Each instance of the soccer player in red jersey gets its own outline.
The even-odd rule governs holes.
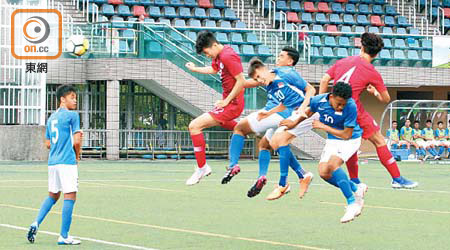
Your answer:
[[[384,45],[382,38],[374,33],[364,33],[361,37],[361,41],[362,45],[360,55],[348,57],[337,61],[326,73],[321,80],[320,85],[319,94],[326,93],[329,81],[334,79],[334,85],[338,82],[344,82],[351,85],[352,89],[352,98],[356,101],[358,112],[357,122],[363,130],[363,138],[370,141],[376,148],[379,159],[393,178],[392,185],[393,188],[415,188],[419,183],[408,180],[400,175],[400,172],[395,160],[388,148],[378,125],[370,114],[364,110],[360,100],[361,93],[366,90],[377,98],[382,103],[390,103],[390,96],[380,74],[371,63],[382,49]],[[347,167],[351,180],[358,184],[360,183],[358,176],[358,157],[356,153],[347,161]]]
[[[194,150],[198,166],[191,177],[186,182],[187,185],[193,185],[199,182],[201,178],[211,173],[211,168],[206,164],[205,147],[205,142],[202,130],[214,126],[221,126],[226,129],[233,130],[237,123],[234,119],[240,116],[244,108],[244,87],[245,79],[243,75],[243,69],[239,55],[230,46],[225,46],[219,43],[211,32],[205,31],[199,33],[195,46],[198,54],[203,53],[208,57],[213,59],[211,66],[205,67],[196,67],[191,61],[185,65],[191,71],[203,74],[215,74],[219,73],[221,75],[223,92],[222,95],[223,99],[216,102],[215,107],[212,111],[203,114],[191,121],[189,125],[189,131],[193,142]],[[236,171],[240,171],[237,167]]]

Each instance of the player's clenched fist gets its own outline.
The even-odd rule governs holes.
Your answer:
[[[195,69],[195,64],[191,62],[186,63],[185,65],[189,70],[193,71],[194,67]]]

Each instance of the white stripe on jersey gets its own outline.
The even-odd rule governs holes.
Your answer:
[[[296,92],[303,98],[305,97],[304,94],[304,92],[299,89],[295,86],[288,84],[286,85]]]

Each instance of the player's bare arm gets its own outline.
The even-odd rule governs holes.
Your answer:
[[[298,107],[297,113],[302,117],[308,118],[307,117],[306,112],[305,112],[308,107],[310,103],[310,99],[315,95],[316,91],[314,87],[310,84],[308,83],[305,89],[305,97],[303,102],[299,108]]]
[[[73,145],[76,156],[77,161],[81,160],[80,159],[81,152],[82,136],[82,132],[80,131],[78,132],[76,132],[73,137],[74,140]]]
[[[305,110],[306,117],[302,116],[301,116],[294,120],[286,119],[281,121],[279,125],[280,126],[286,126],[288,130],[289,129],[292,129],[298,125],[301,122],[312,116],[315,113],[311,111],[309,107]]]
[[[244,88],[254,88],[260,86],[262,86],[262,84],[253,79],[246,79],[244,84]]]
[[[241,73],[236,76],[235,75],[236,82],[232,90],[226,99],[217,101],[215,105],[217,107],[218,107],[222,108],[226,106],[235,98],[241,93],[244,88],[245,83],[245,79],[243,75],[243,73]]]
[[[203,67],[199,67],[195,66],[195,64],[191,62],[189,62],[185,65],[190,71],[202,74],[217,74],[218,71],[214,70],[211,66]]]
[[[371,94],[375,96],[380,102],[385,103],[389,103],[390,101],[390,96],[387,90],[386,90],[382,92],[381,93],[377,91],[375,87],[371,85],[368,85],[367,87],[367,91]]]
[[[321,129],[331,134],[344,140],[348,140],[351,139],[354,128],[346,127],[342,130],[336,129],[324,124],[321,122],[317,120],[314,120],[312,126],[313,124],[313,128],[317,129]]]
[[[334,79],[332,78],[331,77],[331,76],[326,73],[322,78],[320,82],[319,93],[320,94],[322,94],[328,92],[328,86],[330,81]]]
[[[257,120],[259,121],[268,117],[273,114],[284,111],[286,108],[283,104],[279,104],[279,105],[268,111],[266,111],[264,110],[259,112],[258,115]]]

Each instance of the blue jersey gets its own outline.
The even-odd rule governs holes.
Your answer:
[[[49,166],[61,164],[70,165],[77,165],[75,152],[73,146],[73,134],[80,131],[80,121],[78,113],[61,108],[54,113],[50,116],[47,122],[46,133],[46,139],[50,141],[51,144],[48,162]]]
[[[276,74],[276,76],[272,83],[265,87],[268,93],[268,99],[272,101],[265,106],[269,105],[274,107],[279,105],[280,103],[284,105],[291,112],[302,104],[304,100],[305,95],[305,91],[307,84],[305,80],[299,76],[299,74],[294,70],[284,70],[280,71],[278,67],[272,71]]]
[[[311,98],[310,108],[312,112],[318,112],[320,115],[320,121],[325,124],[333,128],[344,131],[345,127],[354,128],[351,139],[360,138],[362,134],[362,130],[357,123],[357,107],[355,102],[352,98],[348,99],[347,103],[344,108],[342,112],[336,112],[330,104],[329,101],[329,93],[325,93]],[[328,139],[334,139],[343,140],[329,133],[328,134]]]

